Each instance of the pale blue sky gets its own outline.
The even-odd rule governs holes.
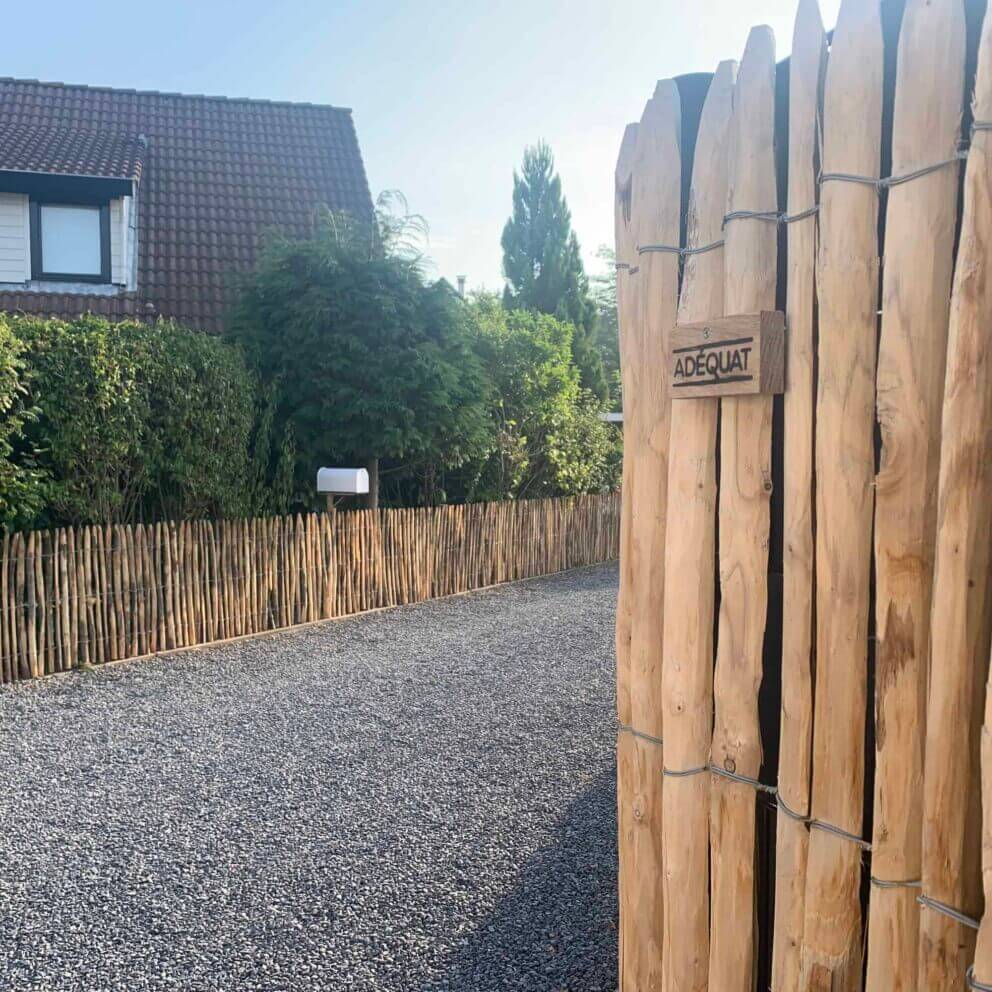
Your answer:
[[[188,0],[151,3],[50,0],[49,4],[7,4],[0,43],[0,75],[136,88],[329,103],[352,108],[372,191],[399,188],[431,227],[430,253],[441,275],[467,274],[470,287],[501,287],[499,236],[509,211],[513,169],[527,144],[543,138],[551,143],[589,269],[598,244],[612,241],[612,171],[624,124],[637,118],[658,77],[712,69],[719,59],[740,56],[750,24],[769,23],[776,33],[780,58],[788,53],[796,0],[627,0],[621,5],[573,0],[524,0],[403,3],[396,0],[287,0],[283,2]],[[840,0],[821,0],[826,25],[834,22]]]

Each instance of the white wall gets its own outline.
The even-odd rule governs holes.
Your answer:
[[[27,194],[11,193],[0,193],[0,282],[24,282],[30,279],[30,247],[29,202]]]
[[[110,201],[111,282],[118,285],[125,285],[128,281],[129,238],[130,230],[129,224],[130,196]]]
[[[22,283],[31,280],[30,227],[29,198],[27,194],[13,193],[0,193],[0,283]],[[116,285],[134,287],[132,255],[136,255],[134,233],[131,225],[133,220],[132,197],[122,197],[110,202],[111,282]]]

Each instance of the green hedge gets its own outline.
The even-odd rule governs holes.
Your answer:
[[[272,488],[283,460],[292,461],[288,443],[273,445],[269,404],[237,348],[217,338],[169,323],[112,322],[89,315],[72,321],[0,316],[0,403],[22,413],[6,420],[0,439],[0,521],[10,526],[144,521],[166,518],[226,517],[287,509],[290,493]]]

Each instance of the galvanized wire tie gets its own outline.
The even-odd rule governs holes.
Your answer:
[[[962,148],[951,158],[904,173],[881,178],[842,172],[822,172],[818,178],[819,185],[831,181],[843,181],[871,186],[879,192],[924,176],[967,159],[969,148]],[[725,215],[721,227],[734,220],[752,219],[787,225],[816,215],[820,205],[816,204],[793,214],[775,211],[736,210]],[[721,239],[702,246],[690,248],[664,244],[650,244],[637,246],[638,255],[649,253],[669,253],[684,257],[703,253],[724,246],[725,241]],[[971,132],[992,130],[992,121],[974,121]],[[627,268],[633,273],[638,270],[627,263],[616,263],[616,269]]]
[[[856,835],[825,821],[800,814],[789,808],[780,795],[777,787],[766,784],[755,778],[730,771],[720,766],[711,763],[685,769],[671,769],[663,766],[662,777],[686,778],[706,772],[710,772],[735,782],[746,785],[775,797],[777,807],[793,819],[810,827],[823,830],[855,844],[865,851],[871,851],[871,843]],[[622,729],[628,729],[621,724]]]
[[[774,223],[787,225],[814,216],[819,210],[820,205],[816,204],[794,214],[782,213],[775,211],[761,211],[741,210],[733,211],[724,216],[722,224],[724,228],[728,222],[741,219],[753,219],[766,221]]]
[[[755,778],[730,771],[718,765],[709,764],[682,770],[663,768],[663,775],[673,777],[688,777],[708,771],[728,779],[754,788],[758,791],[765,792],[777,796],[777,788],[766,784]]]
[[[651,743],[661,746],[663,742],[662,738],[656,737],[639,730],[631,726],[618,721],[618,727],[620,731],[628,733],[635,737],[639,738]]]
[[[973,965],[970,965],[966,973],[966,983],[968,988],[974,992],[992,992],[992,985],[980,982],[975,978]]]
[[[698,247],[681,247],[663,244],[656,244],[638,245],[637,250],[638,254],[657,253],[669,253],[684,257],[701,254],[723,246],[725,242],[721,239]]]
[[[819,180],[820,184],[830,181],[840,181],[856,183],[873,187],[879,192],[933,173],[966,159],[968,155],[968,149],[961,149],[953,157],[909,172],[879,178],[843,172],[829,172],[821,173]]]
[[[922,880],[918,879],[908,880],[886,880],[871,876],[870,881],[873,886],[880,888],[922,888]]]
[[[780,794],[776,791],[776,801],[778,809],[794,820],[810,827],[823,830],[855,844],[865,851],[871,852],[871,844],[859,836],[828,822],[806,815],[801,814],[793,810],[785,803]]]
[[[979,921],[968,916],[955,908],[944,903],[921,894],[917,898],[917,902],[921,905],[948,917],[965,926],[975,930],[979,930]]]

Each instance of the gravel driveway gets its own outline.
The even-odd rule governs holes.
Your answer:
[[[0,990],[369,990],[447,992],[616,990],[616,952],[613,625],[617,569],[599,567],[211,649],[146,660],[0,690]]]

